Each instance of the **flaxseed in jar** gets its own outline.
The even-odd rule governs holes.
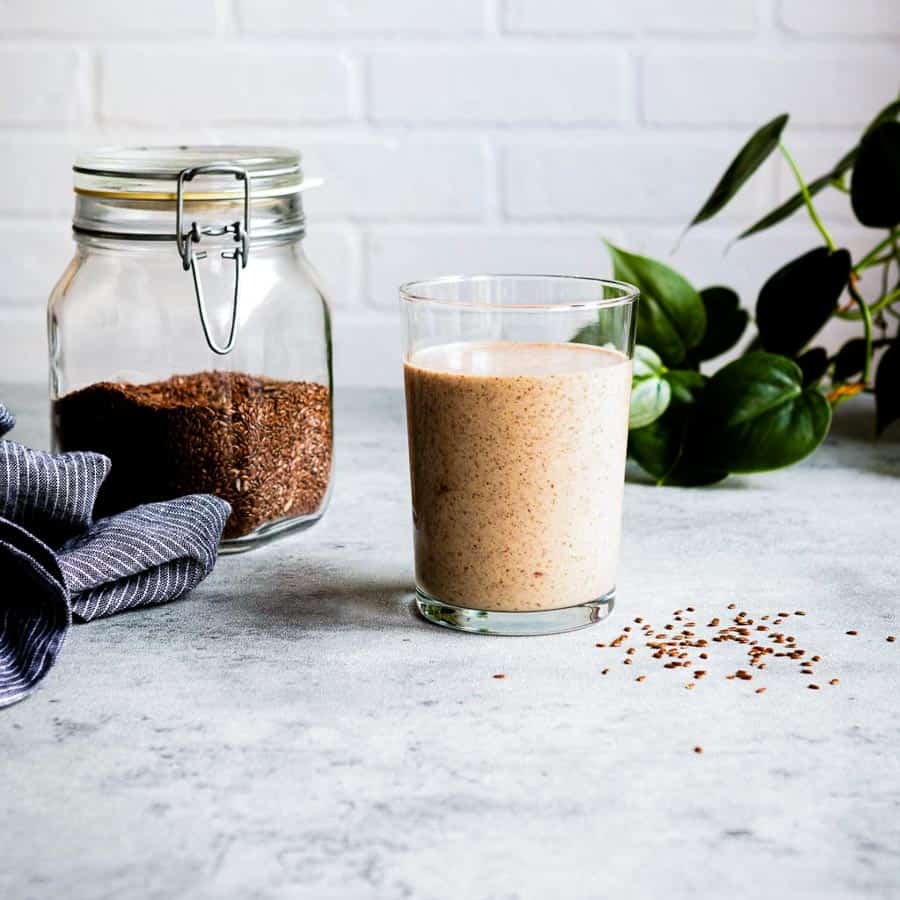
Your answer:
[[[214,493],[233,505],[221,549],[234,552],[318,521],[327,506],[332,476],[332,387],[329,307],[318,277],[302,249],[305,227],[301,198],[305,184],[297,152],[264,146],[101,149],[80,158],[75,165],[75,255],[51,295],[49,309],[52,430],[56,450],[93,450],[110,456],[113,468],[98,497],[98,516],[144,503],[195,492]]]

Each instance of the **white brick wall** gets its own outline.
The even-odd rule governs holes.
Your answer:
[[[609,270],[600,235],[667,258],[677,236],[749,130],[778,112],[791,112],[790,146],[809,177],[819,174],[853,143],[856,129],[896,92],[900,78],[900,2],[896,0],[561,0],[377,0],[164,0],[136,5],[115,0],[0,0],[0,233],[5,271],[0,290],[0,381],[45,377],[44,300],[70,253],[70,163],[80,148],[109,143],[209,141],[285,143],[303,149],[308,173],[325,177],[325,186],[307,195],[309,250],[335,295],[336,376],[341,383],[398,383],[399,324],[395,287],[403,280],[454,271],[549,271],[606,274]],[[783,230],[740,244],[723,257],[724,244],[744,224],[794,189],[784,167],[772,161],[714,224],[692,231],[671,261],[702,285],[724,281],[735,284],[749,307],[762,280],[792,255],[817,242],[801,212]],[[853,225],[845,196],[821,196],[821,212],[849,247],[864,248],[872,238]]]

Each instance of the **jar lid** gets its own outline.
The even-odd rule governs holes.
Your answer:
[[[182,145],[168,146],[111,147],[96,149],[78,157],[73,168],[75,194],[114,199],[172,201],[176,199],[179,174],[185,170],[203,166],[227,165],[239,167],[247,172],[253,197],[261,199],[297,193],[312,185],[303,181],[299,152],[282,147],[225,145]],[[236,181],[234,175],[226,172],[206,174],[192,182],[183,195],[183,200],[232,200],[243,196],[244,186]]]

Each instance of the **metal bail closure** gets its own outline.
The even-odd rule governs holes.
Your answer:
[[[224,164],[213,164],[183,169],[178,175],[176,203],[176,244],[185,271],[191,271],[199,314],[205,338],[210,350],[219,355],[228,355],[235,345],[237,331],[240,288],[240,270],[246,267],[250,248],[250,183],[247,171],[241,167]],[[202,236],[222,236],[233,233],[234,242],[240,245],[234,249],[222,251],[221,258],[234,260],[234,289],[230,329],[226,345],[220,346],[211,334],[201,283],[196,261],[207,257],[206,251],[194,252],[193,244],[200,242]],[[186,232],[182,232],[184,215],[184,184],[203,174],[232,174],[244,185],[243,220],[224,226],[200,226],[194,221]]]

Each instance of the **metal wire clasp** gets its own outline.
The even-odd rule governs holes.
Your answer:
[[[178,175],[176,203],[176,244],[185,271],[190,270],[205,338],[210,349],[218,355],[226,355],[233,349],[237,333],[240,286],[240,270],[246,267],[250,248],[250,181],[247,171],[241,167],[224,164],[213,164],[183,169]],[[211,333],[200,279],[195,260],[207,258],[206,250],[194,252],[193,245],[201,240],[201,236],[222,236],[233,233],[235,243],[240,245],[234,249],[222,251],[221,258],[234,260],[234,289],[231,320],[227,342],[221,347]],[[236,179],[244,183],[243,220],[224,226],[199,226],[197,222],[192,222],[190,228],[183,232],[184,216],[184,184],[203,174],[233,174]]]

